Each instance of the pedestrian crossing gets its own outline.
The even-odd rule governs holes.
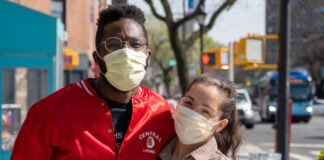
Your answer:
[[[291,152],[289,154],[290,159],[293,160],[314,160],[319,155],[320,151],[320,150],[324,150],[324,144],[314,144],[296,143],[291,143],[290,146],[292,148],[305,148],[306,151],[307,149],[308,154],[304,154]],[[274,143],[262,143],[258,144],[258,146],[265,150],[263,151],[268,152],[274,152]],[[310,149],[312,149],[313,150],[308,150]]]

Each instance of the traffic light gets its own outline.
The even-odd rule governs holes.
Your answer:
[[[245,63],[256,63],[263,64],[264,62],[265,57],[265,53],[264,40],[258,37],[252,37],[250,34],[248,37],[240,39],[240,55],[243,55],[245,60]]]
[[[215,65],[215,52],[211,52],[207,53],[204,53],[202,56],[202,62],[204,66],[209,65]]]
[[[278,40],[278,35],[268,35],[262,36],[258,35],[248,34],[248,36],[241,39],[240,40],[239,42],[235,42],[233,43],[234,63],[235,66],[244,66],[244,70],[251,69],[276,69],[278,65],[274,64],[264,64],[265,58],[265,39],[271,39]]]
[[[207,67],[209,69],[225,69],[225,70],[229,68],[229,49],[227,48],[221,48],[217,49],[210,49],[205,51],[205,53],[203,53],[201,58],[203,66]]]
[[[245,54],[244,54],[245,52],[241,50],[240,45],[240,43],[236,41],[233,44],[233,54],[234,58],[233,56],[234,64],[236,66],[242,66],[246,64]]]
[[[63,59],[64,61],[64,69],[67,70],[71,70],[78,66],[79,64],[79,55],[76,51],[75,53],[72,49],[64,49],[63,53],[64,55]]]

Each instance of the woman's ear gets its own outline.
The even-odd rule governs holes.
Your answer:
[[[228,125],[228,120],[226,119],[224,119],[220,122],[221,123],[215,126],[213,127],[215,128],[213,128],[215,132],[219,132]]]

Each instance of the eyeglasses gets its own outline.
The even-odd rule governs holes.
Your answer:
[[[191,109],[202,115],[207,118],[215,118],[217,115],[215,110],[209,106],[203,105],[199,105],[190,98],[188,97],[183,97],[182,99],[181,97],[179,104],[183,106]]]
[[[120,38],[116,37],[109,37],[103,41],[98,47],[103,44],[104,44],[105,48],[108,52],[112,52],[122,48],[124,42],[127,43],[130,48],[135,50],[137,51],[141,51],[147,43],[143,40],[138,39],[133,37],[130,38],[126,41],[122,41]]]

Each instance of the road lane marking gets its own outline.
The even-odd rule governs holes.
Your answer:
[[[306,144],[296,143],[292,143],[291,142],[290,147],[297,148],[315,148],[322,149],[324,148],[324,144]],[[274,147],[274,143],[260,143],[260,145],[270,147]]]
[[[313,158],[308,157],[304,156],[294,153],[290,152],[289,155],[290,158],[293,158],[299,160],[313,160]]]
[[[319,156],[320,152],[320,150],[312,150],[308,152],[312,155]]]

